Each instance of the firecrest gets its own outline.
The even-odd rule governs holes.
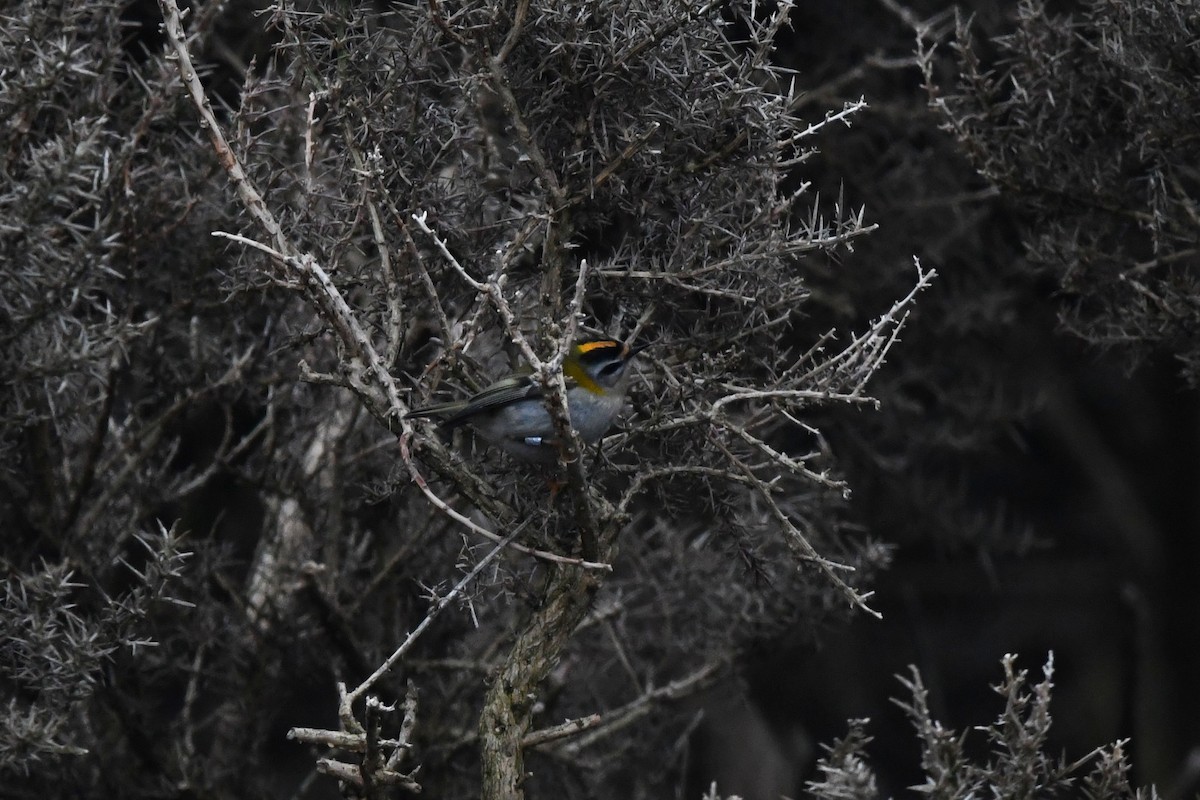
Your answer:
[[[439,417],[444,428],[468,423],[485,439],[512,455],[524,460],[541,463],[554,463],[558,457],[558,445],[552,421],[543,403],[543,391],[531,373],[514,373],[494,383],[468,399],[429,406],[411,411],[406,417]],[[595,443],[605,434],[616,420],[624,404],[632,360],[645,346],[633,348],[614,339],[594,339],[575,343],[563,362],[568,410],[572,426],[585,443]]]

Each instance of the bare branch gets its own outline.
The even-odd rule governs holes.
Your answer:
[[[343,714],[347,712],[350,706],[367,691],[397,663],[444,609],[460,596],[463,592],[514,539],[528,523],[528,519],[516,527],[506,536],[469,572],[446,594],[439,597],[425,617],[409,634],[390,656],[365,680],[342,698]]]

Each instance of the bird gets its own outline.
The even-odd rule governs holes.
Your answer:
[[[543,389],[530,371],[517,371],[495,382],[469,398],[415,409],[406,414],[406,418],[440,418],[441,427],[449,428],[467,423],[486,440],[518,459],[536,463],[549,464],[558,461],[561,443],[556,436],[552,420],[543,403]],[[595,443],[608,432],[622,410],[631,373],[629,368],[635,356],[647,346],[633,347],[615,339],[589,339],[574,343],[563,361],[567,403],[571,425],[585,443]]]

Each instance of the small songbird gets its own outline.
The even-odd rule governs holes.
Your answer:
[[[514,373],[494,383],[468,399],[429,406],[411,411],[406,418],[439,417],[443,427],[453,427],[463,423],[471,425],[483,438],[520,459],[541,463],[553,463],[558,459],[559,443],[556,438],[553,423],[544,405],[542,388],[531,373]],[[596,339],[574,343],[563,364],[570,423],[584,443],[594,443],[607,433],[622,409],[630,375],[629,366],[632,360],[645,346],[633,348],[617,340]]]

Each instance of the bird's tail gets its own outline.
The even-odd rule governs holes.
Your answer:
[[[461,401],[437,404],[412,410],[405,415],[405,419],[416,418],[433,418],[450,416],[459,411],[465,406]]]

